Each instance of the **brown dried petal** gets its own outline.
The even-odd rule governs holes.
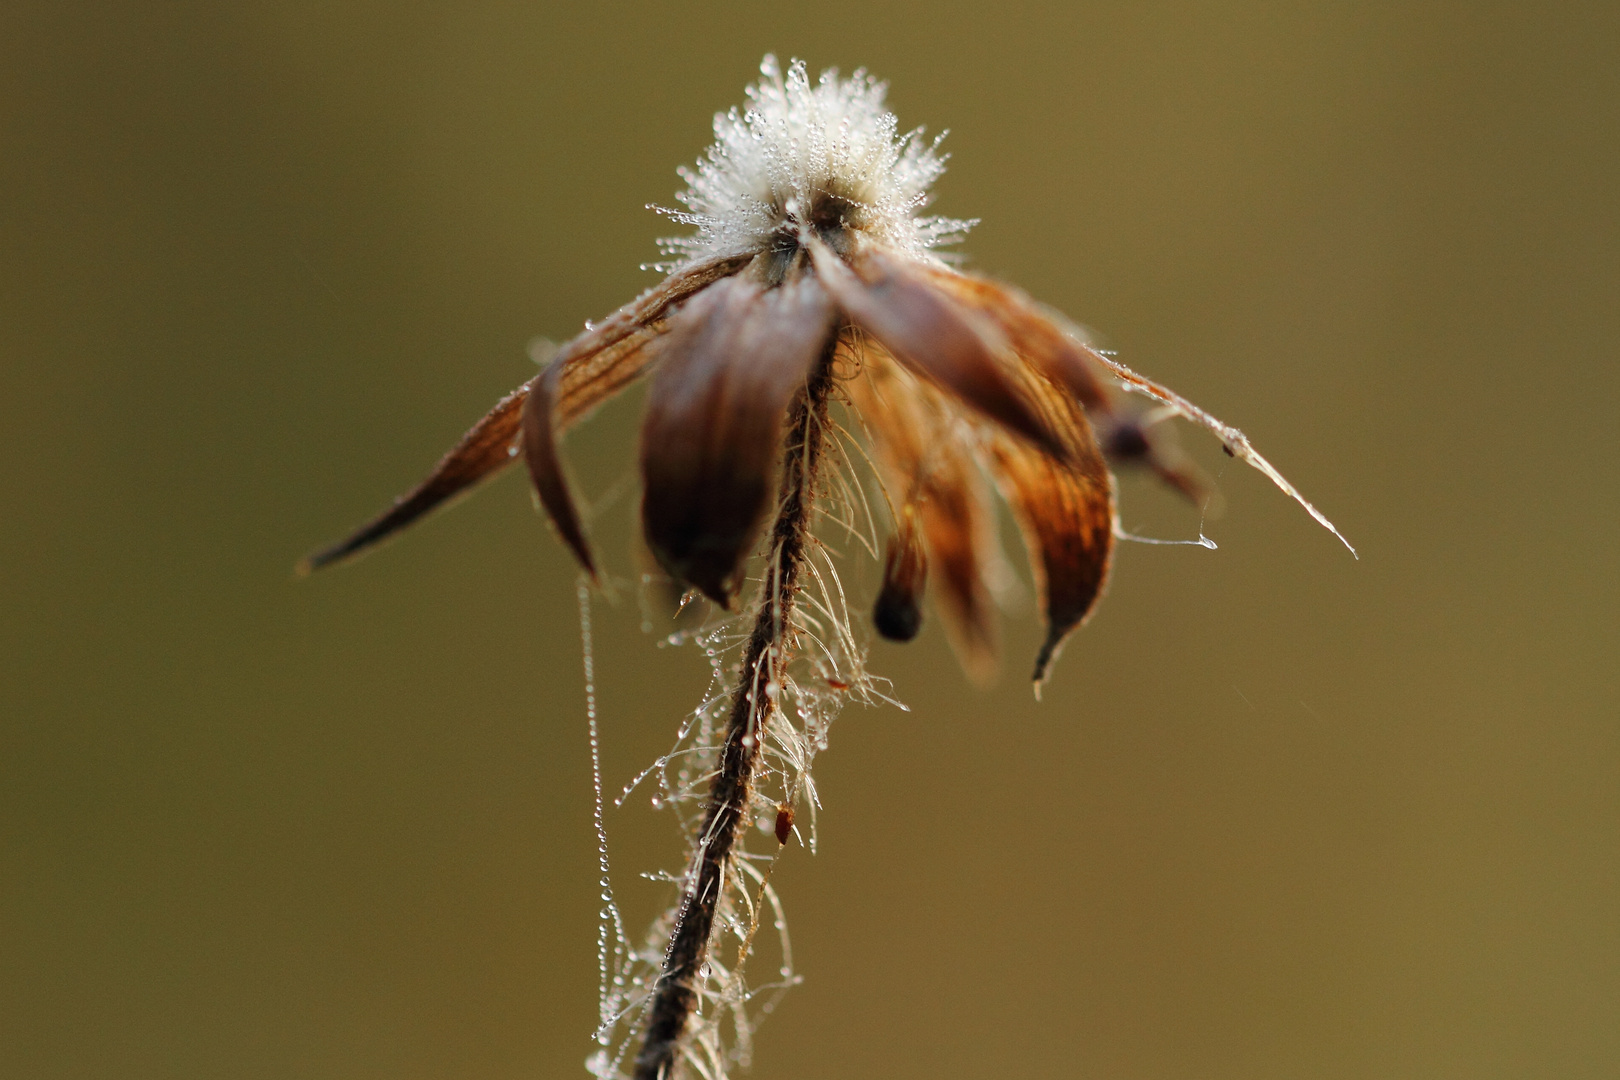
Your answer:
[[[1099,416],[1113,413],[1113,405],[1093,366],[1099,354],[1066,333],[1052,314],[1016,288],[943,267],[923,266],[918,270],[963,305],[995,322],[1019,355],[1035,365],[1048,379],[1063,387],[1091,412]]]
[[[666,331],[670,309],[741,269],[750,260],[739,256],[712,260],[676,273],[563,346],[534,385],[538,396],[524,409],[524,451],[535,492],[562,539],[593,578],[597,571],[561,463],[558,438],[570,426],[637,377],[656,356],[649,346]]]
[[[923,528],[934,568],[935,595],[953,647],[967,673],[977,682],[987,682],[996,671],[999,648],[996,608],[986,582],[984,568],[991,555],[991,516],[988,496],[981,477],[965,455],[960,455],[947,471],[936,472],[927,485],[926,497],[920,508]]]
[[[1049,632],[1036,660],[1033,677],[1038,686],[1062,642],[1088,615],[1106,583],[1114,541],[1113,482],[1081,410],[1069,396],[1037,376],[1030,379],[1028,389],[1039,398],[1054,425],[1065,432],[1071,447],[1070,460],[1059,462],[1000,435],[991,440],[992,457],[1000,483],[1024,535]]]
[[[669,307],[737,270],[747,262],[747,257],[730,257],[704,262],[674,274],[559,348],[546,372],[554,372],[551,394],[560,423],[548,423],[546,436],[551,442],[549,457],[556,458],[555,437],[566,427],[640,373],[645,363],[644,347],[656,334]],[[460,440],[420,485],[396,500],[393,506],[344,540],[303,560],[297,568],[302,574],[344,560],[404,528],[510,463],[527,408],[526,401],[543,376],[537,376],[507,395]],[[553,502],[577,522],[567,490],[557,472]],[[579,544],[569,541],[579,555],[583,549],[582,535]],[[547,502],[555,521],[558,510]],[[581,560],[590,568],[588,553]]]
[[[522,440],[525,459],[535,493],[560,536],[587,572],[594,578],[596,570],[577,510],[568,487],[558,452],[555,399],[557,385],[563,374],[563,367],[554,361],[535,381],[522,415]]]
[[[997,423],[1060,457],[1065,452],[1061,441],[1006,377],[1000,353],[1007,352],[1008,342],[994,324],[966,310],[905,260],[894,258],[875,248],[860,256],[858,275],[821,243],[810,244],[816,271],[847,316],[877,339],[896,358]]]
[[[860,374],[846,385],[849,396],[871,432],[889,491],[913,501],[928,553],[935,601],[953,648],[970,676],[981,683],[988,680],[996,668],[997,624],[995,608],[985,581],[984,568],[993,548],[987,490],[972,460],[961,426],[941,392],[906,371],[875,342],[863,340],[857,332],[850,340],[851,349],[861,355]]]
[[[650,393],[642,428],[643,520],[648,546],[673,577],[697,587],[718,603],[729,606],[741,565],[750,551],[773,489],[772,476],[787,407],[824,351],[833,327],[833,307],[824,289],[811,275],[768,289],[744,275],[714,285],[676,314],[658,348],[659,367]]]

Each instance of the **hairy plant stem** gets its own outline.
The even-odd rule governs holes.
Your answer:
[[[686,886],[649,1011],[645,1041],[636,1061],[635,1080],[670,1080],[682,1040],[698,1002],[697,977],[707,951],[727,867],[740,828],[744,828],[753,775],[764,744],[764,729],[781,684],[779,675],[786,667],[793,638],[792,613],[801,574],[806,563],[813,508],[813,493],[824,445],[836,335],[790,409],[776,519],[771,532],[770,555],[754,625],[745,647],[741,671]]]

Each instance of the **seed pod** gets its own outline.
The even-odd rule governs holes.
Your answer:
[[[917,635],[921,624],[921,599],[927,576],[927,559],[917,526],[914,504],[908,504],[901,514],[896,533],[888,540],[883,584],[874,608],[873,619],[878,633],[889,640],[900,642],[910,641]]]
[[[791,834],[794,821],[794,813],[792,807],[785,803],[781,803],[778,807],[774,828],[774,832],[779,844],[785,844]]]

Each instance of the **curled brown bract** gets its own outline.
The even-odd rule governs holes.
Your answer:
[[[579,515],[564,474],[557,441],[556,387],[563,370],[554,363],[534,381],[533,388],[523,408],[522,425],[522,444],[526,463],[535,495],[560,537],[592,578],[596,577],[595,563]]]
[[[743,562],[752,549],[772,492],[772,475],[787,407],[824,351],[833,329],[833,306],[819,282],[808,274],[769,289],[746,273],[712,285],[672,317],[668,333],[657,343],[658,364],[642,425],[643,524],[648,546],[675,580],[692,585],[729,609]]]

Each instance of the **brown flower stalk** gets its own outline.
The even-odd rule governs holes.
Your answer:
[[[741,668],[708,801],[698,833],[697,847],[661,973],[650,1003],[644,1045],[636,1060],[635,1080],[662,1080],[672,1073],[680,1041],[699,999],[694,983],[708,947],[716,909],[735,839],[747,812],[754,769],[764,746],[765,727],[774,709],[794,637],[793,609],[807,555],[815,489],[825,438],[833,349],[828,347],[795,400],[783,452],[784,463],[777,514],[770,535],[768,565],[751,634],[745,643]]]

